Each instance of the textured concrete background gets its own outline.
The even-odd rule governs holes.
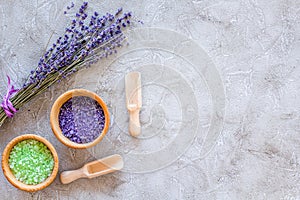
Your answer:
[[[155,166],[150,173],[136,173],[132,170],[124,171],[90,180],[80,180],[68,185],[61,185],[58,177],[53,184],[45,190],[31,194],[17,190],[6,181],[5,177],[0,172],[0,189],[1,199],[169,199],[300,199],[300,158],[300,124],[300,79],[299,55],[300,51],[300,2],[295,0],[238,0],[219,1],[213,0],[173,1],[159,0],[132,2],[105,1],[90,1],[90,8],[101,12],[114,11],[119,7],[132,11],[136,17],[144,21],[144,27],[157,27],[174,31],[183,35],[202,47],[211,58],[220,74],[226,93],[226,113],[223,130],[217,134],[214,147],[205,153],[202,148],[206,141],[205,134],[214,123],[211,119],[215,112],[222,112],[212,107],[212,96],[204,80],[194,70],[188,62],[170,52],[142,49],[126,56],[114,58],[115,62],[102,61],[98,66],[90,68],[54,87],[24,107],[13,119],[8,121],[0,130],[1,152],[12,138],[25,133],[34,133],[42,135],[51,141],[60,154],[60,171],[81,167],[85,162],[121,151],[125,159],[129,152],[137,152],[146,155],[162,149],[180,133],[180,127],[187,125],[191,122],[182,118],[184,111],[190,111],[188,105],[178,103],[178,93],[171,93],[173,88],[185,88],[184,81],[194,90],[192,101],[196,99],[198,128],[185,130],[185,134],[196,132],[193,142],[181,157],[167,166]],[[6,89],[6,74],[10,75],[19,87],[28,73],[37,63],[44,51],[50,38],[54,39],[62,33],[68,21],[68,17],[63,16],[63,9],[70,1],[8,1],[0,0],[0,90],[3,95]],[[90,150],[71,150],[59,143],[53,135],[49,125],[49,114],[52,104],[59,95],[70,88],[86,88],[97,92],[108,104],[114,117],[114,121],[108,134],[98,147]],[[141,116],[145,138],[134,140],[125,134],[127,121],[122,93],[124,73],[133,69],[143,71],[143,80],[153,84],[145,86],[143,95],[144,105]],[[166,89],[155,82],[163,79],[175,80],[168,83]],[[156,71],[160,70],[158,66],[166,66],[158,79],[149,66]],[[134,167],[134,160],[130,159],[125,165]],[[194,51],[195,55],[203,56],[203,52]],[[178,75],[182,84],[176,86]],[[164,30],[157,35],[163,37]]]

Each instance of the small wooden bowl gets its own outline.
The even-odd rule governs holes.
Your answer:
[[[99,143],[103,138],[106,134],[109,128],[110,120],[109,112],[107,106],[104,102],[98,95],[93,92],[83,89],[75,89],[66,92],[59,97],[55,102],[52,107],[50,118],[51,127],[53,131],[53,132],[60,142],[71,148],[79,149],[83,149],[91,147]],[[72,141],[68,138],[64,136],[60,127],[59,122],[59,116],[60,110],[63,104],[73,97],[75,97],[76,96],[84,96],[89,97],[95,100],[99,103],[103,110],[104,111],[105,121],[104,127],[101,133],[95,140],[89,143],[79,144]]]
[[[59,162],[57,153],[55,149],[49,141],[42,137],[37,135],[31,134],[25,134],[27,135],[22,135],[15,138],[11,141],[8,144],[4,150],[2,157],[2,166],[3,172],[8,181],[17,188],[28,192],[33,192],[44,189],[45,188],[51,184],[55,179],[58,172],[58,170]],[[9,166],[9,159],[10,153],[13,147],[18,143],[22,141],[28,139],[33,139],[41,142],[45,144],[51,152],[54,160],[54,167],[51,175],[43,182],[39,184],[35,185],[28,185],[21,182],[17,180],[11,171],[11,170]]]

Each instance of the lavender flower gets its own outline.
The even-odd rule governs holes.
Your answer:
[[[113,54],[117,53],[117,49],[123,45],[125,38],[123,31],[126,28],[131,24],[130,20],[132,15],[130,12],[122,14],[122,8],[118,9],[116,13],[114,14],[107,13],[102,16],[95,12],[89,17],[87,11],[88,3],[84,2],[80,7],[74,18],[66,29],[64,35],[58,38],[45,53],[40,59],[36,68],[37,69],[32,70],[28,78],[23,86],[13,97],[9,96],[8,100],[11,100],[13,107],[17,110],[35,96],[41,93],[56,82],[60,81],[60,79],[68,76],[82,68],[87,67],[101,59]],[[0,112],[0,126],[7,117],[3,109]],[[66,13],[75,6],[73,2],[71,5],[67,7]]]
[[[97,61],[102,58],[112,54],[116,52],[115,48],[122,46],[122,43],[125,39],[122,29],[130,25],[130,21],[131,13],[124,13],[123,16],[119,17],[122,11],[121,7],[114,15],[108,13],[101,17],[96,11],[87,21],[88,14],[85,12],[89,3],[85,2],[79,9],[71,23],[70,27],[66,28],[65,33],[63,37],[59,37],[49,50],[41,57],[36,70],[32,72],[24,86],[27,87],[32,84],[36,84],[40,85],[49,75],[59,72],[62,76],[66,74],[70,74],[74,71],[73,69],[81,68]],[[66,7],[69,9],[75,5],[73,5]]]

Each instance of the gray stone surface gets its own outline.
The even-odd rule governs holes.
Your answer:
[[[53,143],[59,154],[60,160],[59,171],[79,168],[86,162],[118,152],[124,157],[125,167],[123,171],[90,180],[82,179],[68,185],[62,185],[57,177],[54,183],[44,190],[32,194],[20,191],[8,183],[4,176],[0,172],[0,189],[1,199],[183,199],[300,199],[299,155],[300,151],[300,110],[299,96],[300,92],[300,2],[296,0],[246,0],[226,0],[221,1],[213,0],[173,1],[159,0],[132,2],[134,1],[90,1],[90,9],[101,12],[114,11],[119,7],[133,11],[136,18],[144,21],[142,29],[128,33],[129,46],[124,48],[117,56],[101,62],[56,85],[24,107],[13,119],[6,122],[0,129],[0,151],[2,152],[7,143],[16,136],[27,133],[35,133],[43,136]],[[9,74],[17,86],[21,86],[29,71],[35,67],[47,44],[63,33],[64,28],[68,22],[68,17],[63,16],[63,11],[69,1],[0,1],[0,90],[2,95],[6,90],[6,74]],[[72,150],[61,144],[54,136],[49,125],[49,117],[51,106],[59,95],[72,88],[85,88],[97,92],[108,104],[114,120],[108,133],[104,140],[94,148],[86,150]],[[128,136],[127,129],[128,118],[124,104],[124,75],[131,70],[141,71],[143,78],[143,108],[141,114],[143,133],[140,138],[134,139]],[[144,29],[147,27],[155,27],[160,29]]]

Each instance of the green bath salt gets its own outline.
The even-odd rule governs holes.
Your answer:
[[[9,166],[12,172],[16,179],[28,185],[35,185],[41,183],[47,179],[51,174],[53,170],[54,164],[54,160],[51,152],[45,144],[39,141],[31,139],[27,139],[20,142],[15,145],[12,149],[10,153],[9,160]]]

